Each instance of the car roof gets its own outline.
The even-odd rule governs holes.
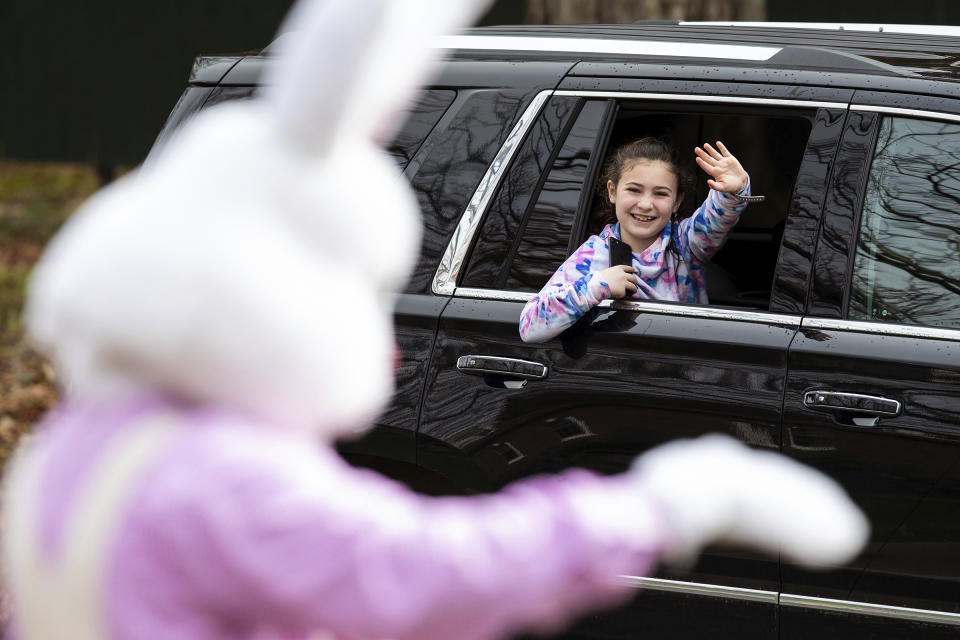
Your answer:
[[[614,43],[626,48],[628,43],[650,43],[646,55],[668,55],[701,58],[712,56],[708,48],[699,53],[688,45],[719,47],[716,62],[750,61],[786,67],[806,67],[841,72],[869,73],[960,81],[960,27],[929,25],[882,25],[864,24],[642,21],[634,24],[616,25],[532,25],[481,27],[467,31],[460,37],[489,38],[491,48],[508,49],[522,43],[523,51],[559,51],[605,54],[645,55],[641,48],[615,50]],[[462,49],[474,48],[466,38],[455,45],[452,38],[445,46]],[[687,43],[687,47],[671,49],[665,43]],[[771,47],[782,51],[770,54]],[[474,46],[482,42],[474,39]]]
[[[569,75],[631,77],[638,75],[677,78],[690,73],[715,80],[831,86],[910,94],[960,98],[960,27],[925,25],[893,25],[810,23],[640,21],[634,24],[532,25],[478,27],[437,39],[437,46],[448,50],[447,60],[525,62],[532,63],[552,61],[571,64]],[[262,69],[286,35],[281,35],[257,55],[197,58],[189,83],[196,86],[256,84]]]

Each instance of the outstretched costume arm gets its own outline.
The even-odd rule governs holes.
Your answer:
[[[181,499],[169,499],[156,543],[202,592],[204,602],[215,609],[249,611],[251,618],[298,630],[321,629],[345,637],[431,640],[496,638],[510,631],[552,629],[589,610],[623,601],[630,591],[615,582],[618,574],[643,575],[660,556],[689,559],[704,545],[719,539],[739,543],[807,563],[832,563],[848,559],[864,543],[866,524],[840,488],[822,475],[772,453],[752,451],[728,438],[712,437],[672,443],[643,455],[628,473],[605,478],[583,470],[518,482],[499,494],[481,497],[427,498],[377,475],[350,467],[330,452],[312,453],[299,443],[278,446],[264,441],[220,459],[206,472],[219,480],[198,488],[184,487]],[[793,496],[788,505],[781,497],[785,492]]]
[[[613,580],[619,574],[645,574],[664,543],[666,530],[655,505],[644,499],[630,478],[604,479],[584,470],[521,482],[496,495],[465,498],[424,498],[379,475],[350,467],[328,452],[318,456],[302,451],[273,449],[284,462],[282,473],[262,461],[272,445],[266,443],[248,455],[221,461],[207,471],[220,481],[185,491],[177,500],[167,496],[163,521],[169,525],[156,532],[156,544],[199,593],[197,598],[215,610],[247,611],[251,618],[279,628],[326,631],[337,637],[412,640],[475,640],[499,637],[511,630],[553,628],[592,608],[621,602],[629,592]]]

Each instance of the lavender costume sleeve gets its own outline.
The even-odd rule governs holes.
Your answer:
[[[258,444],[249,455],[219,460],[209,469],[210,457],[180,461],[195,470],[221,479],[184,492],[184,487],[166,487],[182,495],[181,507],[161,520],[170,524],[156,532],[153,542],[185,582],[195,585],[191,599],[217,611],[245,612],[252,620],[269,621],[293,635],[299,630],[322,629],[338,637],[407,640],[483,640],[521,629],[550,629],[597,605],[613,605],[630,594],[613,580],[619,574],[643,574],[663,544],[665,532],[657,510],[628,476],[605,478],[580,470],[518,483],[499,495],[465,498],[426,498],[375,474],[350,467],[327,451],[267,450],[274,445]],[[282,454],[283,470],[259,461]],[[153,494],[162,496],[164,489],[155,486]]]
[[[742,201],[731,195],[711,189],[706,199],[692,216],[680,222],[678,250],[684,255],[692,255],[702,263],[709,261],[723,245],[728,234],[736,224],[746,206],[746,202]],[[741,191],[740,195],[750,195],[750,181]]]
[[[526,342],[543,342],[563,332],[598,303],[612,294],[610,286],[598,276],[598,272],[609,266],[609,252],[605,240],[597,236],[592,236],[566,260],[538,294],[526,303],[521,315],[519,327],[521,339]]]

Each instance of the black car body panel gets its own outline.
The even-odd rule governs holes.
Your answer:
[[[667,440],[719,431],[810,464],[839,480],[870,517],[874,534],[866,551],[847,566],[817,573],[737,549],[709,548],[695,566],[622,580],[641,588],[629,606],[583,619],[564,638],[692,637],[805,638],[817,634],[855,638],[952,637],[960,624],[960,399],[960,190],[960,85],[955,65],[960,55],[960,37],[743,25],[639,24],[478,29],[450,40],[448,56],[389,149],[416,193],[425,220],[421,258],[396,308],[396,336],[402,353],[394,402],[367,437],[341,445],[344,456],[433,494],[489,492],[522,477],[578,466],[606,474],[622,471],[638,453]],[[725,139],[749,169],[754,190],[768,200],[750,206],[707,272],[711,305],[607,300],[559,337],[540,344],[522,343],[517,330],[521,309],[563,260],[596,228],[598,166],[610,147],[640,132],[668,136],[684,151],[705,140]],[[199,108],[254,94],[270,52],[203,65],[157,141]]]

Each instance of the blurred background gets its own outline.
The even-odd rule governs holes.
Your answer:
[[[167,0],[163,2],[31,0],[1,0],[0,5],[0,41],[5,49],[0,66],[0,397],[0,466],[19,437],[56,399],[55,373],[24,342],[20,316],[25,282],[46,241],[73,210],[99,186],[141,162],[186,84],[194,56],[254,52],[269,43],[293,0]],[[960,25],[960,3],[955,0],[802,0],[498,0],[480,22],[485,25],[506,24],[626,23],[638,20],[702,20],[856,22]]]

